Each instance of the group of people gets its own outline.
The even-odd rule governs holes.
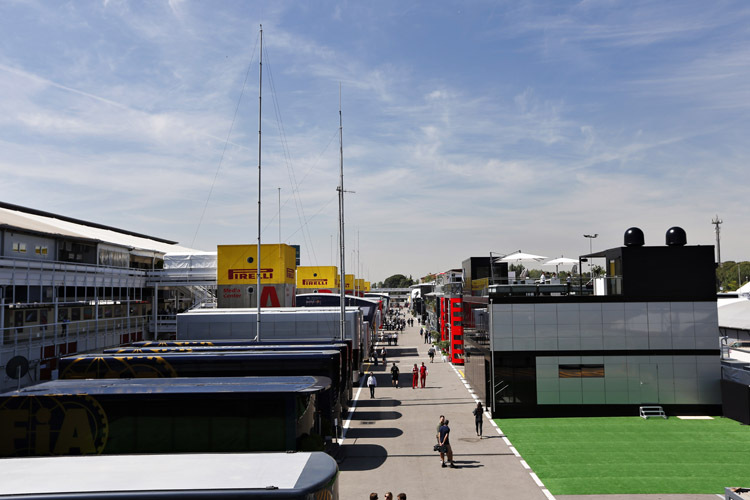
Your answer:
[[[398,337],[397,333],[393,332],[391,333],[387,333],[383,334],[383,340],[387,342],[389,346],[392,345],[398,345]]]
[[[453,451],[450,442],[450,433],[449,420],[444,417],[444,415],[440,415],[436,431],[436,437],[438,445],[438,450],[440,454],[441,467],[446,467],[446,457],[452,468],[456,468],[453,458]],[[475,426],[477,435],[482,439],[483,416],[484,410],[481,402],[477,402],[477,405],[472,412],[475,419]]]
[[[393,494],[390,492],[386,492],[384,495],[384,500],[393,500]],[[396,496],[397,500],[406,500],[406,497],[407,498],[405,493],[400,493]],[[379,498],[377,493],[374,492],[370,494],[370,500],[379,500]]]
[[[419,368],[416,363],[413,365],[412,374],[412,389],[418,387],[418,380],[421,384],[421,388],[425,388],[427,374],[428,370],[423,361]]]
[[[436,449],[440,454],[441,467],[458,468],[455,463],[450,439],[451,429],[449,425],[450,421],[441,414],[436,429]],[[412,388],[425,387],[428,370],[424,361],[420,365],[414,363],[412,369]],[[483,425],[484,409],[481,402],[477,402],[476,406],[472,411],[474,418],[476,435],[481,439],[483,438]],[[400,388],[400,370],[396,362],[392,362],[390,370],[392,387]],[[374,373],[370,372],[366,382],[370,390],[370,397],[374,399],[377,382]],[[429,332],[425,327],[420,327],[420,333],[427,343],[431,343],[431,337]],[[428,353],[432,363],[436,352],[434,344],[430,346]],[[384,500],[393,500],[394,496],[390,491],[384,494]],[[384,347],[380,351],[385,366],[387,355]],[[407,499],[403,492],[397,495],[397,500]],[[377,493],[371,493],[370,499],[380,500]]]
[[[384,365],[388,364],[387,363],[387,351],[385,347],[379,348],[373,347],[370,352],[369,356],[373,362],[374,366],[378,366],[379,360],[379,356],[382,360]],[[390,346],[390,341],[389,344]]]
[[[428,370],[423,361],[420,367],[415,363],[412,370],[412,389],[417,388],[421,383],[421,388],[425,388]],[[400,388],[399,380],[400,376],[400,370],[394,361],[390,370],[391,376],[392,387]],[[369,371],[367,382],[368,387],[370,391],[370,397],[375,398],[375,389],[377,386],[377,380],[373,373]]]
[[[420,327],[420,336],[423,336],[424,344],[428,344],[432,342],[432,336],[428,329],[424,328],[425,327]]]

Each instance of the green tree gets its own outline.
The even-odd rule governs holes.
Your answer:
[[[401,274],[395,274],[385,279],[383,283],[383,288],[407,288],[415,283],[411,277],[407,277]]]
[[[741,262],[727,261],[721,264],[716,270],[717,283],[721,290],[727,292],[736,290],[750,280],[750,262],[745,261]]]

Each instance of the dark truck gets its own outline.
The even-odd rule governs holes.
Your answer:
[[[212,351],[223,352],[235,350],[240,351],[288,351],[303,350],[307,351],[338,350],[341,354],[341,361],[342,365],[340,386],[342,390],[340,397],[341,403],[344,410],[348,409],[348,402],[353,396],[353,369],[350,342],[326,342],[305,341],[297,343],[281,341],[265,342],[255,342],[226,340],[227,341],[147,341],[134,343],[128,346],[106,349],[102,352],[106,354],[160,353],[169,352],[189,352]]]
[[[327,377],[330,381],[330,388],[322,392],[317,399],[317,410],[320,416],[323,436],[337,436],[342,413],[341,395],[346,393],[346,388],[341,386],[342,375],[341,356],[339,350],[303,351],[243,351],[232,350],[224,352],[208,351],[114,354],[87,354],[64,357],[59,362],[59,375],[61,379],[115,378],[216,377],[276,376],[297,376],[310,375]]]
[[[0,457],[60,455],[232,452],[317,450],[321,449],[320,418],[316,411],[316,398],[329,388],[331,381],[327,377],[294,376],[290,377],[240,377],[55,380],[0,395]]]

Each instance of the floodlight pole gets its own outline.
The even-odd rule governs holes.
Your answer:
[[[590,246],[589,259],[590,274],[590,278],[593,279],[593,277],[591,255],[593,253],[592,246],[592,240],[598,237],[598,233],[594,233],[596,234],[585,234],[583,235],[584,237],[589,239]]]

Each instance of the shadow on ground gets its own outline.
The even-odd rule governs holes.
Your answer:
[[[400,418],[403,416],[400,412],[392,411],[357,411],[351,416],[351,420],[354,426],[357,421],[372,421],[376,420],[380,421],[385,420],[395,420]]]
[[[377,469],[384,463],[387,457],[387,452],[382,446],[370,444],[364,444],[360,445],[356,444],[345,444],[341,449],[341,458],[339,464],[340,471],[363,471]]]
[[[403,403],[399,400],[389,399],[379,399],[363,399],[357,401],[357,409],[364,408],[391,407],[399,406]]]
[[[484,467],[484,465],[477,461],[463,460],[455,460],[454,462],[457,468],[477,468]]]
[[[395,438],[400,436],[404,433],[401,429],[395,428],[368,428],[365,426],[374,424],[374,421],[361,421],[356,425],[361,425],[364,427],[349,427],[346,433],[346,439],[355,439],[364,438],[368,439],[383,438]]]
[[[379,349],[386,348],[387,356],[386,360],[388,360],[394,357],[414,357],[419,356],[418,349],[413,347],[405,347],[389,346],[385,346],[379,346]],[[403,365],[403,362],[396,360],[397,364]],[[378,361],[382,361],[382,359]]]

